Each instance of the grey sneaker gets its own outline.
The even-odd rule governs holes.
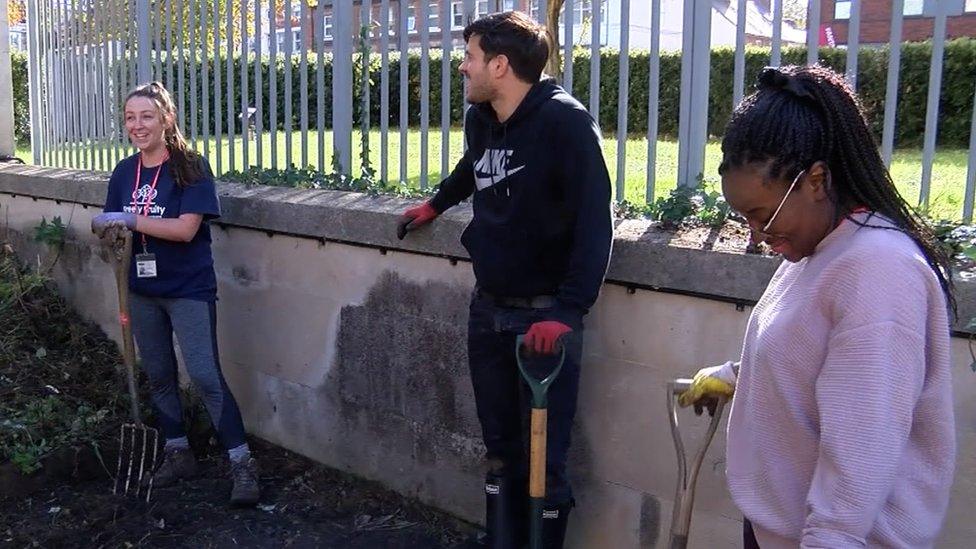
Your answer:
[[[231,462],[231,474],[233,482],[233,486],[230,500],[232,505],[239,506],[252,506],[258,503],[260,494],[258,479],[258,469],[256,460],[253,458],[248,458],[239,462]]]
[[[198,468],[198,463],[191,449],[186,448],[164,451],[162,460],[153,477],[153,487],[166,487],[176,484],[179,480],[193,477],[197,474]]]

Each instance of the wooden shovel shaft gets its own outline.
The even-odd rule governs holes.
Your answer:
[[[132,233],[126,230],[123,237],[119,237],[116,241],[111,252],[118,293],[119,305],[119,319],[121,327],[123,344],[123,359],[126,369],[128,389],[130,396],[131,415],[134,423],[140,427],[142,423],[138,403],[138,397],[135,379],[136,356],[129,314],[129,291],[128,280],[129,266],[131,259]],[[119,240],[121,240],[121,249],[114,249],[120,245]]]
[[[530,474],[529,491],[532,498],[545,498],[546,459],[547,409],[532,408],[531,413],[530,444]]]

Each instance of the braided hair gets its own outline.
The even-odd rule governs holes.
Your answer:
[[[858,225],[871,226],[850,217],[851,210],[862,206],[892,221],[897,229],[907,235],[918,245],[931,269],[936,273],[951,312],[956,313],[949,255],[936,242],[931,228],[899,194],[879,154],[877,145],[870,131],[858,97],[841,75],[821,66],[787,66],[763,69],[759,77],[757,91],[742,101],[733,114],[722,142],[723,158],[719,168],[719,174],[754,163],[769,163],[767,176],[773,180],[790,180],[819,160],[824,161],[829,169],[830,183],[828,189],[835,206],[835,217],[842,216]]]

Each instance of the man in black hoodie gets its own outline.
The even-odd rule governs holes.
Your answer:
[[[464,31],[465,58],[459,69],[467,81],[466,99],[473,105],[466,113],[465,137],[468,149],[431,201],[405,211],[398,229],[400,238],[473,194],[473,218],[460,238],[471,258],[477,282],[470,308],[468,335],[469,364],[488,461],[486,522],[489,546],[500,549],[518,548],[525,540],[527,453],[522,420],[528,408],[527,388],[522,384],[514,353],[515,335],[524,334],[529,353],[555,354],[561,344],[566,352],[562,372],[549,390],[546,499],[544,534],[546,548],[561,548],[573,499],[566,473],[566,459],[577,400],[582,349],[582,319],[596,299],[607,268],[612,240],[609,175],[601,152],[599,127],[580,103],[551,80],[539,80],[550,50],[546,29],[518,11],[491,15],[470,24]]]

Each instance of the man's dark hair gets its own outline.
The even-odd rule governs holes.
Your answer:
[[[466,43],[475,35],[479,37],[481,49],[485,52],[486,61],[500,55],[505,55],[514,72],[519,79],[528,83],[534,83],[539,80],[547,61],[550,48],[547,29],[523,13],[515,10],[486,16],[471,23],[463,30],[463,36]]]

